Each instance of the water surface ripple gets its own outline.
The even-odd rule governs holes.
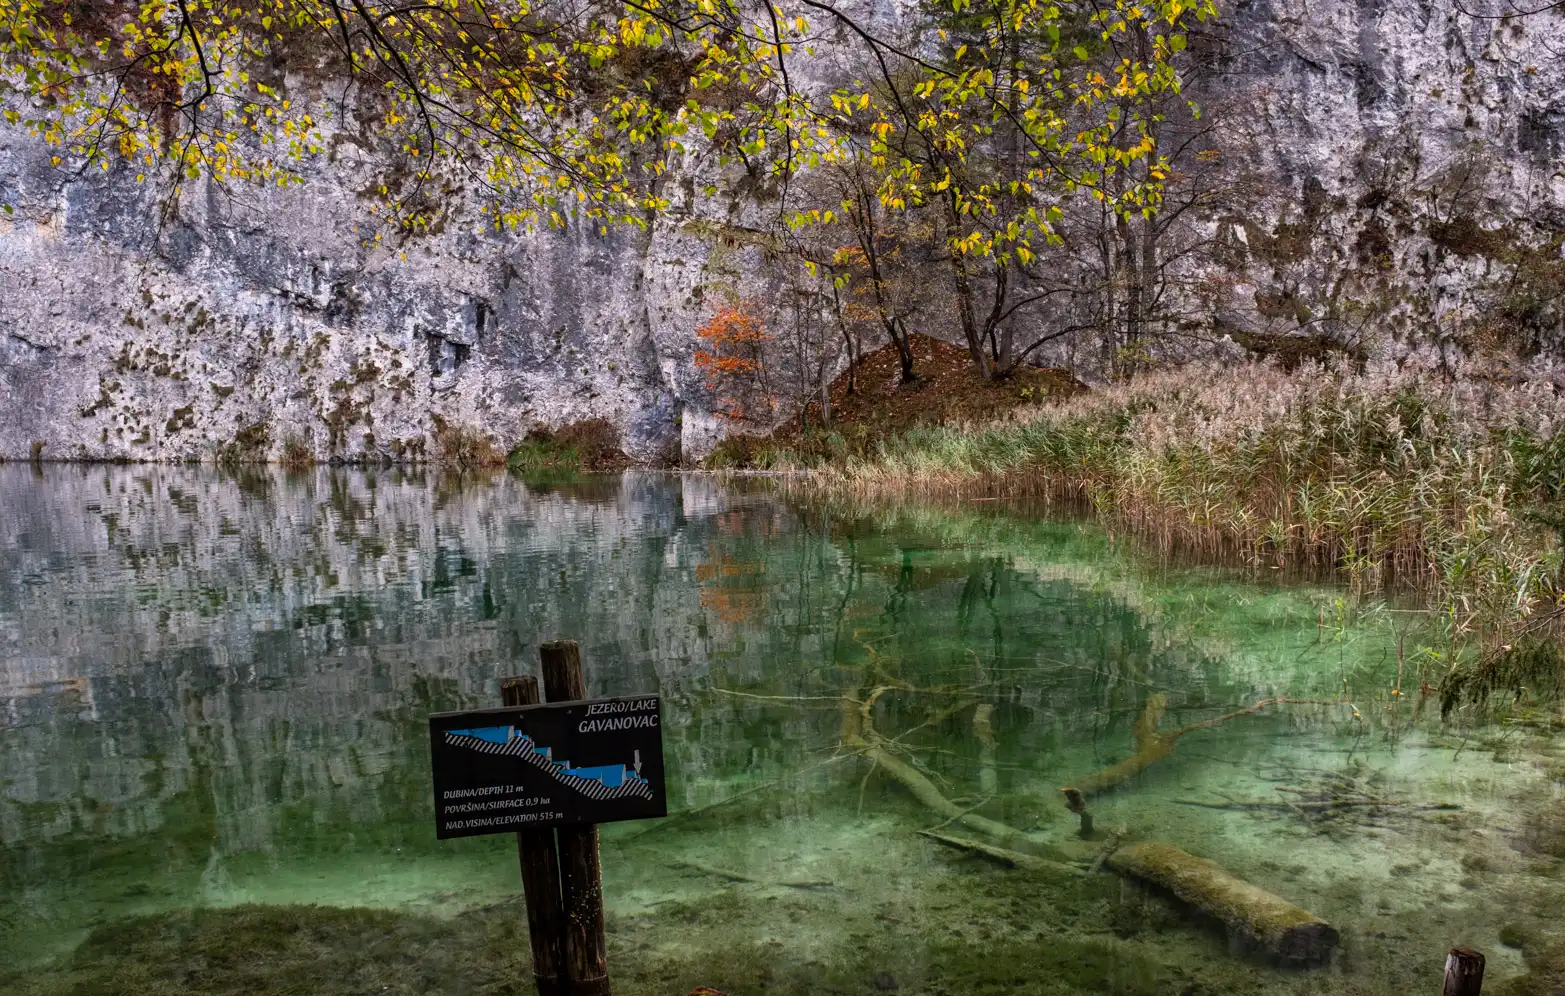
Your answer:
[[[1416,693],[1438,662],[1439,635],[1418,612],[1361,604],[1332,588],[1258,583],[1233,571],[1152,563],[1090,525],[1037,521],[986,505],[974,512],[801,506],[704,476],[637,474],[546,483],[385,472],[0,465],[0,990],[60,995],[101,976],[125,993],[223,991],[234,978],[262,993],[305,963],[289,939],[308,932],[319,992],[489,992],[526,969],[513,844],[504,837],[434,841],[425,721],[429,712],[497,704],[499,678],[530,671],[542,640],[579,639],[593,695],[662,694],[673,818],[603,829],[612,967],[621,993],[794,992],[1235,994],[1432,992],[1451,944],[1483,949],[1493,985],[1546,993],[1562,928],[1565,758],[1543,725],[1448,726]],[[1335,958],[1310,970],[1284,966],[1158,891],[1104,872],[1062,882],[947,849],[914,832],[974,833],[925,807],[863,753],[862,723],[959,808],[1025,830],[1043,853],[1088,865],[1105,844],[1079,840],[1058,789],[1130,756],[1137,720],[1162,706],[1159,730],[1184,728],[1277,696],[1316,701],[1261,710],[1184,734],[1172,752],[1119,791],[1091,800],[1097,828],[1175,844],[1329,919],[1344,935]],[[259,953],[222,971],[224,939],[243,934]],[[397,939],[368,989],[367,938]],[[197,951],[206,975],[168,966]]]

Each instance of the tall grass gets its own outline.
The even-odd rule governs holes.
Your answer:
[[[1307,365],[1287,372],[1265,364],[1197,365],[1157,372],[994,424],[926,427],[883,441],[873,456],[817,465],[817,483],[864,494],[981,487],[1087,503],[1101,516],[1172,552],[1240,559],[1255,566],[1341,571],[1360,590],[1413,586],[1428,593],[1447,624],[1454,645],[1479,649],[1446,677],[1447,702],[1519,685],[1559,684],[1565,673],[1557,642],[1565,620],[1565,585],[1561,578],[1565,523],[1565,401],[1550,380],[1497,382],[1385,365],[1356,370]]]
[[[457,471],[482,471],[504,466],[507,457],[491,435],[473,426],[452,423],[437,415],[433,417],[434,427],[433,437],[436,462],[443,469]]]

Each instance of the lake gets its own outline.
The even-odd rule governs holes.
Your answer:
[[[1233,568],[1164,563],[1087,521],[1051,521],[998,502],[888,507],[789,502],[757,483],[646,472],[545,482],[402,472],[0,464],[0,989],[9,992],[528,992],[525,926],[513,838],[434,839],[427,718],[433,712],[498,705],[501,678],[535,671],[539,642],[580,640],[591,695],[662,695],[670,818],[602,828],[611,974],[620,993],[870,993],[1383,994],[1435,991],[1452,944],[1483,950],[1495,988],[1565,939],[1565,756],[1544,724],[1443,719],[1420,685],[1440,675],[1440,629],[1417,608]],[[1114,839],[1170,842],[1326,919],[1342,933],[1341,947],[1324,965],[1289,966],[1161,891],[1107,870],[1062,877],[1013,868],[918,833],[975,839],[964,819],[931,810],[888,765],[872,763],[869,742],[967,814],[1007,823],[1043,852],[1086,870]],[[1059,790],[1131,757],[1140,723],[1168,736],[1173,750],[1090,804],[1097,836],[1083,841]]]

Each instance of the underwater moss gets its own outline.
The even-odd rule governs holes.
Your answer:
[[[461,996],[527,991],[531,979],[525,916],[520,903],[510,902],[448,919],[376,909],[257,905],[189,910],[123,920],[98,928],[76,951],[55,964],[20,975],[0,975],[0,990],[13,996],[354,996],[371,993]],[[1113,993],[1122,996],[1151,996],[1166,991],[1170,971],[1137,949],[1116,940],[1065,936],[985,942],[966,939],[934,944],[911,966],[904,945],[895,935],[864,937],[839,949],[846,957],[786,950],[773,943],[724,944],[717,935],[700,945],[666,943],[673,924],[731,922],[743,904],[732,896],[679,907],[653,917],[611,918],[609,933],[616,991],[631,996],[686,992],[701,984],[736,993],[763,990],[773,994],[874,993],[902,989],[940,996]]]
[[[1495,991],[1499,996],[1555,996],[1565,989],[1565,947],[1556,944],[1545,947],[1533,946],[1522,947],[1529,972],[1525,974],[1502,983]]]
[[[0,977],[0,991],[21,996],[281,996],[307,992],[315,996],[358,996],[365,993],[440,993],[455,996],[502,991],[513,979],[529,979],[524,917],[518,909],[510,916],[479,916],[472,921],[440,919],[381,910],[299,906],[241,906],[222,909],[197,909],[121,920],[96,929],[75,953],[55,964],[20,976]]]
[[[1524,951],[1533,940],[1533,934],[1525,927],[1515,924],[1506,924],[1500,928],[1498,936],[1500,943],[1507,947]]]

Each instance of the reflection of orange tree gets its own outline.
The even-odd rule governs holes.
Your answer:
[[[763,350],[771,338],[764,325],[745,302],[723,306],[698,330],[697,335],[703,344],[694,355],[695,366],[705,374],[706,387],[716,395],[718,415],[731,421],[770,424],[773,420],[776,403],[767,384]]]
[[[766,605],[766,594],[759,576],[764,574],[764,566],[759,563],[736,560],[721,550],[715,550],[708,561],[697,566],[696,574],[701,590],[700,603],[703,608],[711,610],[724,622],[736,623],[748,621],[763,613]]]

